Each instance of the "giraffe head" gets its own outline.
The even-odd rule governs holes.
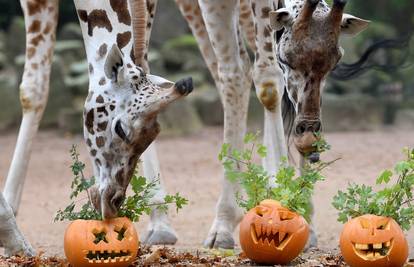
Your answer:
[[[90,88],[88,97],[85,104],[84,117],[84,137],[93,162],[94,172],[98,185],[91,191],[94,207],[102,213],[103,218],[110,218],[116,216],[119,208],[125,197],[125,192],[135,169],[138,160],[140,156],[156,137],[160,130],[157,121],[157,115],[160,110],[173,101],[190,93],[193,89],[191,78],[184,79],[175,83],[154,75],[146,74],[142,69],[133,63],[130,56],[125,56],[115,43],[106,55],[103,65],[102,77],[96,74],[91,76],[90,86],[97,86],[94,88]]]
[[[279,65],[283,73],[285,85],[285,91],[294,107],[295,113],[292,129],[295,145],[299,152],[306,154],[313,152],[314,148],[312,145],[316,139],[314,133],[322,130],[320,109],[321,105],[321,92],[327,76],[336,65],[343,55],[343,50],[338,43],[339,35],[355,35],[365,29],[368,25],[368,21],[343,13],[347,0],[334,0],[331,8],[322,0],[291,0],[288,6],[279,9],[270,13],[270,25],[276,31],[277,55]]]

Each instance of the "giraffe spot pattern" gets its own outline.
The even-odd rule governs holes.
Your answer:
[[[97,137],[96,138],[96,144],[98,148],[100,148],[104,146],[105,144],[105,137],[103,136],[99,136]]]
[[[28,1],[27,4],[28,12],[30,16],[31,16],[42,11],[44,9],[46,9],[48,0],[37,0],[35,1]]]
[[[99,57],[103,58],[106,55],[107,51],[107,45],[108,44],[104,43],[99,47],[98,52]]]
[[[110,32],[112,32],[113,28],[105,10],[102,10],[96,9],[92,11],[87,15],[88,31],[88,35],[91,36],[93,35],[93,31],[95,27],[100,28],[104,28]]]
[[[34,20],[30,25],[28,29],[29,34],[30,33],[39,32],[41,29],[41,21],[39,20]]]
[[[94,133],[93,127],[94,121],[94,109],[91,109],[91,110],[87,112],[85,120],[85,126],[88,132],[93,135]]]
[[[110,0],[110,4],[115,13],[117,14],[118,20],[121,23],[123,23],[127,25],[131,25],[131,18],[130,13],[128,9],[128,4],[126,0]]]
[[[125,31],[127,32],[119,33],[117,35],[117,39],[116,37],[117,44],[119,48],[120,49],[121,49],[127,45],[130,42],[131,38],[131,32],[129,31]]]

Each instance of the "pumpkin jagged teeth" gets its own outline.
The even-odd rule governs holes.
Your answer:
[[[384,243],[385,248],[386,247],[390,247],[391,245],[391,241],[387,241],[389,242]]]
[[[378,252],[374,252],[374,257],[377,258],[383,256]]]
[[[373,248],[376,249],[381,249],[382,247],[382,243],[375,243],[374,245],[373,243]]]
[[[272,228],[272,234],[275,235],[278,233],[278,228],[277,230],[276,225],[274,225],[270,228]]]
[[[262,233],[261,228],[261,224],[257,221],[255,221],[254,224],[254,228],[256,233],[256,237],[259,238],[261,237]]]
[[[366,257],[370,259],[373,259],[374,257],[374,252],[371,252],[371,251],[367,253]]]
[[[269,236],[271,235],[272,231],[272,227],[267,226],[266,229],[266,235]]]
[[[283,243],[282,242],[284,239],[287,233],[283,232],[279,232],[279,243]]]
[[[369,248],[368,244],[362,244],[356,243],[355,246],[356,249],[361,250],[368,250]]]
[[[274,247],[276,247],[274,239],[273,238],[270,242],[270,245]]]

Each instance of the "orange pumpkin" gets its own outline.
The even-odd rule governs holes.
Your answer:
[[[364,215],[359,217],[352,219],[345,224],[340,239],[340,249],[345,260],[350,266],[367,267],[371,266],[380,267],[394,267],[403,266],[408,256],[408,245],[403,232],[398,224],[391,218],[384,217],[373,215]]]
[[[136,257],[139,245],[138,235],[131,221],[127,218],[116,218],[104,221],[94,220],[75,220],[69,225],[65,233],[64,242],[64,248],[65,254],[69,262],[74,266],[105,266],[118,267],[130,265]]]
[[[309,236],[309,228],[307,223],[303,217],[281,206],[279,202],[272,200],[264,200],[257,206],[249,211],[244,217],[240,225],[240,243],[244,252],[249,259],[261,264],[285,264],[290,262],[300,254],[305,246]]]

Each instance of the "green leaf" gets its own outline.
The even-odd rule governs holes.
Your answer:
[[[247,144],[255,142],[257,137],[257,134],[249,133],[245,135],[244,140],[244,144]]]
[[[221,148],[221,150],[219,154],[219,161],[223,161],[223,160],[229,153],[230,148],[230,144],[224,143]]]
[[[262,158],[266,157],[267,153],[267,148],[263,145],[259,144],[261,145],[258,145],[257,151],[258,155]]]
[[[132,187],[132,189],[134,193],[138,193],[142,191],[143,191],[144,188],[146,184],[146,178],[142,176],[140,176],[138,177],[134,175],[131,179],[130,183]]]
[[[390,180],[393,174],[390,170],[386,170],[377,178],[376,183],[376,184],[389,183]]]

